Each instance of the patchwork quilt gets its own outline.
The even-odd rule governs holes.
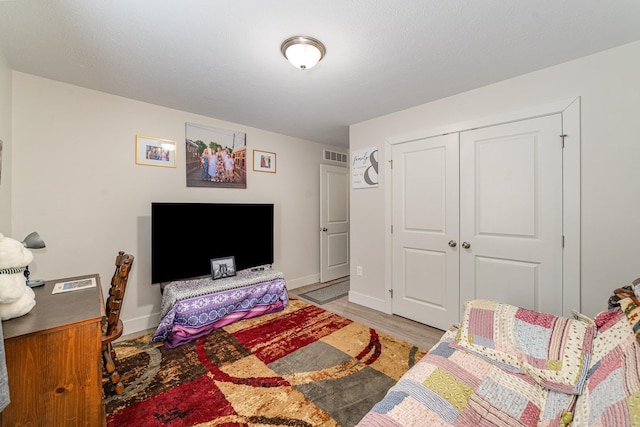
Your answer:
[[[467,303],[461,323],[448,330],[436,346],[402,377],[359,423],[358,427],[446,426],[640,426],[640,347],[633,328],[640,323],[635,310],[627,308],[639,297],[635,294],[616,299],[610,309],[591,319],[577,313],[571,318],[555,316],[492,301],[476,300]]]

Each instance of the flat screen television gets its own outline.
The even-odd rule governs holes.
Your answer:
[[[244,269],[274,264],[274,204],[213,203],[183,203],[153,202],[151,209],[151,249],[152,283],[162,283],[211,275],[211,259],[234,256],[237,271]]]

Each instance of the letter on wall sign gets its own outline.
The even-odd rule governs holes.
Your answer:
[[[352,178],[352,188],[366,188],[377,187],[378,183],[378,148],[370,148],[368,149],[352,151],[352,160],[351,164]]]

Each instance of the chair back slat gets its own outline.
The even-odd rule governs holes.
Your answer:
[[[116,268],[112,278],[105,309],[106,324],[103,325],[102,342],[103,376],[103,385],[110,383],[118,396],[124,392],[124,386],[121,380],[120,374],[116,368],[119,363],[117,356],[112,344],[114,340],[118,338],[122,335],[123,331],[122,321],[120,321],[120,316],[121,310],[129,275],[134,259],[133,255],[127,254],[119,250],[115,263]]]
[[[126,254],[121,250],[116,257],[115,266],[116,266],[109,291],[109,296],[106,302],[106,309],[107,325],[105,335],[110,335],[116,330],[119,322],[120,314],[129,275],[133,263],[134,257],[130,254]]]

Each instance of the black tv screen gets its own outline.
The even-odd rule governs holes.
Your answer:
[[[151,249],[152,283],[162,283],[211,275],[211,259],[234,256],[237,270],[274,264],[274,204],[200,203],[175,203],[153,202],[151,212]]]

